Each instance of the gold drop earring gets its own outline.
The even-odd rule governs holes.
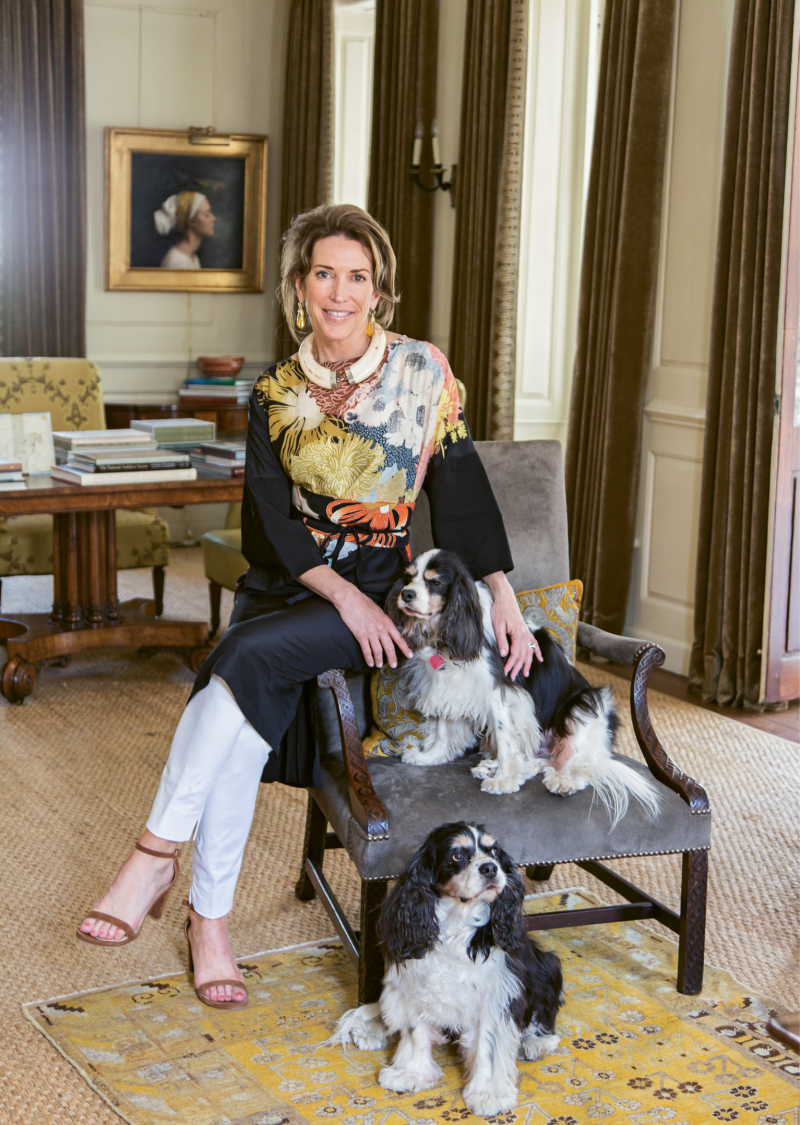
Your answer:
[[[374,310],[371,310],[370,315],[366,329],[366,335],[371,338],[374,334],[375,328],[375,315]]]
[[[296,319],[296,327],[301,331],[305,330],[306,320],[302,302],[298,303],[298,307]]]

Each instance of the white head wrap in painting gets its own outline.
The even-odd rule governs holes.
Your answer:
[[[183,192],[173,195],[166,199],[159,210],[154,213],[155,226],[159,234],[163,236],[170,234],[178,226],[180,230],[193,218],[206,198],[205,194],[198,192]],[[193,197],[187,211],[183,214],[179,214],[187,206],[180,207],[181,197],[190,195]]]

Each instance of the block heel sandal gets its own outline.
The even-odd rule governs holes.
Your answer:
[[[204,1004],[214,1009],[230,1011],[239,1010],[247,1006],[249,999],[248,990],[242,981],[231,979],[221,979],[206,982],[199,986],[195,986],[195,992],[199,1000]],[[228,1001],[211,1000],[206,994],[207,988],[227,986],[244,991],[245,999],[241,1001],[232,1000]],[[189,972],[193,973],[194,969],[191,942],[189,931],[192,919],[190,915],[185,922],[184,933],[187,941]],[[191,904],[185,899],[184,904],[192,910]]]
[[[99,911],[90,911],[84,916],[107,922],[123,931],[126,935],[124,939],[113,940],[97,938],[78,929],[75,934],[80,940],[95,946],[115,947],[128,944],[137,938],[147,917],[159,920],[163,914],[167,897],[179,876],[179,864],[178,859],[182,850],[178,848],[171,852],[160,852],[147,848],[136,841],[134,849],[157,858],[172,858],[174,869],[173,877],[168,887],[157,895],[143,915],[139,927],[135,930],[123,920]]]

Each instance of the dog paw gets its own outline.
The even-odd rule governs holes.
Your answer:
[[[522,783],[521,779],[509,777],[506,775],[500,776],[494,775],[483,780],[481,784],[481,790],[488,793],[492,793],[498,795],[516,792],[520,789]]]
[[[515,1087],[502,1088],[497,1090],[483,1088],[473,1089],[468,1085],[464,1088],[463,1096],[466,1107],[473,1113],[479,1116],[488,1117],[509,1111],[517,1105],[517,1091]]]
[[[423,1067],[413,1072],[390,1066],[381,1069],[378,1080],[381,1087],[399,1093],[415,1093],[435,1086],[443,1075],[441,1068],[434,1064],[430,1068]]]
[[[496,760],[487,758],[482,760],[479,764],[473,767],[470,772],[474,778],[483,779],[493,776],[497,770],[498,764]]]
[[[388,1042],[388,1037],[383,1024],[377,1023],[361,1029],[353,1029],[351,1033],[352,1040],[358,1049],[364,1051],[375,1051],[385,1048]]]
[[[563,796],[571,795],[587,787],[589,783],[587,779],[560,775],[554,771],[549,774],[545,770],[544,784],[548,791],[556,795]]]
[[[555,1035],[537,1035],[522,1039],[521,1048],[524,1058],[529,1061],[535,1061],[541,1058],[555,1050],[559,1043],[559,1037]]]

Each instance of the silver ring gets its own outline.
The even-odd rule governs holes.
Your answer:
[[[536,647],[536,643],[534,642],[529,642],[527,647],[530,649],[535,649]]]

